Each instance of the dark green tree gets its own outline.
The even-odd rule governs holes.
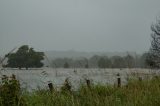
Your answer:
[[[33,48],[29,48],[28,45],[24,45],[20,47],[16,52],[17,53],[12,53],[8,56],[7,67],[17,68],[21,69],[22,68],[27,68],[25,69],[32,68],[38,68],[43,66],[43,63],[40,61],[44,59],[44,53],[42,52],[38,52],[34,51],[34,49]]]
[[[148,65],[149,65],[153,68],[160,68],[160,19],[154,24],[152,24],[151,29],[152,31],[151,36],[152,40],[151,43],[151,47],[149,51],[149,54],[147,60]]]

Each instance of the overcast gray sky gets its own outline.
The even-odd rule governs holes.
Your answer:
[[[160,0],[0,0],[0,54],[6,53],[6,52],[15,47],[18,47],[24,44],[28,44],[38,50],[67,50],[90,51],[133,51],[140,52],[147,51],[150,46],[150,26],[156,19],[159,14],[160,16]]]

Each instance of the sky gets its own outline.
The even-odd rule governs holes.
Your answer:
[[[93,51],[104,52],[112,52],[116,51],[120,52],[133,51],[141,53],[146,51],[149,49],[151,40],[150,36],[151,32],[150,28],[151,24],[155,22],[158,16],[160,16],[160,0],[0,0],[0,55],[3,55],[15,47],[19,47],[22,45],[28,45],[38,50],[46,51],[55,50],[61,50],[59,51],[68,50],[86,51],[88,52]]]

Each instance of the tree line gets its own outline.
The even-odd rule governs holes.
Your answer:
[[[95,55],[90,58],[85,58],[85,57],[77,59],[67,58],[57,58],[52,61],[51,64],[52,67],[61,68],[147,68],[149,67],[147,63],[146,64],[146,60],[148,53],[144,53],[143,55],[139,56],[134,56],[127,54],[129,55],[123,56],[114,56],[110,57],[104,56]]]

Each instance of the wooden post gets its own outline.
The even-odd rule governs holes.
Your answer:
[[[64,85],[66,90],[71,91],[71,86],[69,82],[69,79],[67,78],[66,77]]]
[[[86,83],[88,88],[91,88],[91,83],[89,79],[86,79]]]
[[[120,74],[118,72],[117,77],[118,87],[121,87],[121,81]]]
[[[139,81],[142,81],[142,77],[139,77]]]
[[[16,80],[16,77],[13,73],[11,77],[13,80]]]
[[[48,85],[49,88],[52,93],[53,90],[53,84],[50,82]]]

